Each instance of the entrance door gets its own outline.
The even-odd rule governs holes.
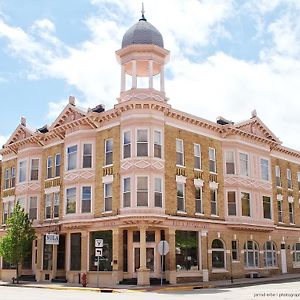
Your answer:
[[[155,271],[155,247],[153,246],[147,246],[146,249],[146,266],[149,270],[150,268],[150,277],[152,277],[155,275],[153,274]],[[135,246],[134,249],[134,268],[135,276],[136,278],[136,273],[137,271],[140,267],[140,248],[139,246]]]

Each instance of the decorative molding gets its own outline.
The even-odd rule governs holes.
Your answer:
[[[26,191],[30,192],[28,191],[37,191],[41,189],[41,184],[39,183],[27,183],[23,184],[17,184],[16,187],[16,193],[21,193]]]
[[[277,194],[277,199],[278,201],[282,201],[283,199],[283,198],[282,194]]]
[[[73,181],[81,178],[84,179],[90,179],[95,177],[95,171],[93,170],[77,170],[79,171],[75,171],[67,172],[64,176],[64,180],[69,181]]]
[[[113,175],[107,175],[103,177],[102,178],[102,182],[103,184],[107,184],[112,183],[114,178],[113,179]]]
[[[60,186],[54,186],[56,187],[51,187],[44,190],[44,194],[46,195],[47,194],[56,193],[60,192]]]
[[[249,179],[238,177],[225,177],[224,179],[224,183],[230,185],[239,185],[245,187],[251,188],[255,187],[257,189],[262,189],[267,191],[271,191],[272,189],[272,183],[268,182],[264,182],[257,180],[253,179]]]
[[[294,197],[292,196],[288,196],[288,201],[289,203],[293,203],[294,201]]]
[[[203,187],[204,181],[202,179],[198,178],[196,178],[195,180],[194,178],[194,183],[195,187]]]
[[[186,181],[187,177],[181,175],[177,176],[179,175],[176,175],[176,183],[179,183],[186,184]]]
[[[144,169],[149,168],[160,170],[164,169],[164,163],[165,162],[156,160],[148,159],[150,160],[144,159],[140,159],[134,160],[136,159],[130,159],[132,160],[127,160],[122,162],[121,165],[121,169],[125,170],[126,171],[132,168]]]
[[[217,190],[218,188],[219,183],[212,181],[214,182],[209,182],[209,188],[212,190]]]

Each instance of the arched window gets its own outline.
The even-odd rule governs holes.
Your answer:
[[[218,239],[214,239],[212,243],[212,267],[215,268],[225,268],[225,252],[224,245],[222,241]]]
[[[271,241],[267,241],[264,245],[264,265],[267,267],[276,267],[277,265],[277,259],[276,248],[275,244]]]
[[[299,263],[300,261],[300,243],[297,243],[293,245],[293,262],[295,262]]]
[[[253,241],[247,241],[244,245],[244,254],[245,266],[251,268],[257,268],[259,263],[259,249],[257,243]]]

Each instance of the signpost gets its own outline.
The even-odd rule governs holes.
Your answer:
[[[103,255],[103,239],[95,239],[95,256],[97,260],[97,287],[99,287],[99,271],[100,257],[104,256]]]
[[[169,251],[169,243],[167,241],[163,240],[162,240],[158,243],[157,248],[157,249],[159,253],[161,256],[161,285],[162,287],[163,279],[163,271],[164,257]]]

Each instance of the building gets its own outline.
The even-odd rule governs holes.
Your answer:
[[[211,280],[260,274],[266,276],[300,271],[300,217],[299,201],[300,179],[300,153],[285,147],[253,111],[250,120],[234,123],[220,117],[215,123],[172,108],[165,93],[164,82],[164,68],[169,59],[169,51],[164,48],[162,34],[141,15],[141,19],[124,34],[121,49],[115,53],[121,68],[121,85],[120,95],[113,109],[107,111],[100,105],[85,112],[76,106],[75,98],[71,96],[68,104],[52,124],[33,131],[29,129],[24,118],[2,149],[1,226],[0,236],[5,234],[5,224],[11,213],[15,202],[19,201],[33,221],[37,237],[32,246],[32,253],[23,263],[21,272],[23,276],[33,276],[38,280],[65,280],[78,283],[79,273],[87,273],[88,284],[95,284],[99,273],[101,284],[117,284],[121,282],[134,282],[143,285],[160,278],[161,260],[157,247],[160,240],[167,240],[170,248],[165,260],[163,276],[170,283]],[[15,276],[11,266],[1,259],[0,278],[4,280]],[[48,240],[59,234],[59,245]],[[97,272],[96,250],[100,255],[99,272]]]

